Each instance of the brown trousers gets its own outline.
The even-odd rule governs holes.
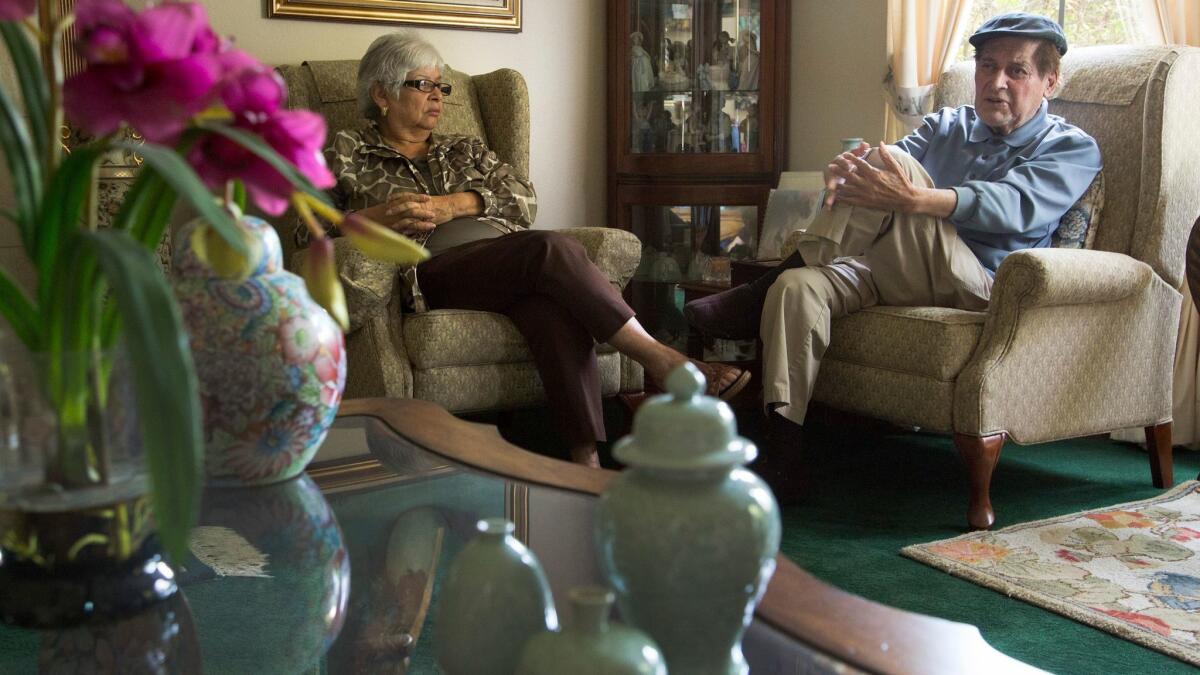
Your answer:
[[[587,256],[583,246],[570,237],[548,230],[527,230],[459,245],[446,250],[419,266],[420,285],[429,309],[469,309],[500,313],[510,318],[527,341],[547,393],[548,406],[566,442],[572,446],[605,439],[595,343],[608,341],[635,313]]]

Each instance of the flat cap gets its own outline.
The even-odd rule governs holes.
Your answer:
[[[1010,12],[995,16],[983,23],[969,38],[969,43],[977,48],[987,40],[999,37],[1016,37],[1030,39],[1043,39],[1051,41],[1061,55],[1067,53],[1068,45],[1064,32],[1057,22],[1043,16],[1022,12]]]

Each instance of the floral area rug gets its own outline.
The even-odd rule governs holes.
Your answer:
[[[1156,498],[1012,526],[993,532],[976,532],[945,540],[904,547],[902,555],[1188,662],[1200,667],[1200,482],[1189,481]]]

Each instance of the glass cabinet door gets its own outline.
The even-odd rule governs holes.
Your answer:
[[[762,0],[632,0],[628,26],[630,98],[628,149],[633,153],[756,153],[760,151],[759,95]]]

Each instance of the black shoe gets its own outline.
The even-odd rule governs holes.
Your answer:
[[[727,339],[750,339],[758,337],[763,307],[768,290],[783,271],[804,266],[804,262],[799,253],[794,253],[777,266],[753,281],[730,289],[726,291],[695,300],[685,305],[683,312],[689,324],[708,336]]]
[[[769,486],[781,506],[788,506],[800,503],[809,489],[810,477],[803,460],[804,444],[802,427],[781,417],[775,413],[771,413],[769,417],[765,442],[759,446],[759,458],[747,467],[762,478]]]
[[[728,290],[692,301],[684,306],[683,313],[689,324],[707,336],[728,339],[751,339],[758,336],[764,298],[759,296],[748,283]]]

